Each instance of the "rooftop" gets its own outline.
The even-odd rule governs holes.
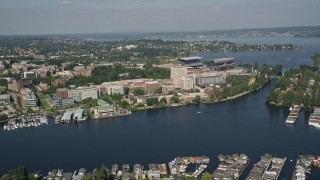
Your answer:
[[[178,59],[184,61],[196,60],[200,60],[203,58],[198,56],[194,56],[192,57],[183,57]]]

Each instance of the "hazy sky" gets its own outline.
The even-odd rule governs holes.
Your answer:
[[[295,26],[320,25],[320,0],[0,0],[0,35],[17,34],[54,34],[77,33],[130,32],[163,32],[186,31],[217,30],[228,29]]]

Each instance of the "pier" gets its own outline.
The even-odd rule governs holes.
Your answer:
[[[249,180],[253,180],[262,179],[264,176],[266,171],[270,164],[272,160],[272,156],[268,154],[264,154],[266,155],[261,156],[261,160],[256,164],[255,164],[253,168],[250,172],[247,178],[245,179]]]
[[[319,128],[320,126],[320,108],[314,108],[314,110],[312,114],[311,114],[308,122],[309,126],[313,126]]]
[[[292,179],[296,180],[300,180],[308,178],[307,177],[307,173],[311,173],[311,167],[313,166],[313,162],[317,159],[314,156],[310,155],[299,155],[298,160],[297,160],[295,168]]]
[[[286,123],[289,124],[295,124],[297,120],[299,111],[300,111],[300,107],[298,105],[294,105],[292,109],[290,106],[290,111],[289,115],[286,120]]]
[[[279,158],[273,157],[271,161],[271,167],[266,171],[265,172],[262,179],[265,180],[277,180],[286,160],[286,156],[285,158]]]

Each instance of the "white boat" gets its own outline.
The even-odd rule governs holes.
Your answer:
[[[5,124],[4,129],[5,132],[7,130],[7,126]]]
[[[201,114],[202,112],[201,111],[197,111],[197,114]]]

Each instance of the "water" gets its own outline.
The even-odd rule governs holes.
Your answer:
[[[254,44],[282,44],[287,43],[297,45],[303,48],[293,51],[272,51],[250,52],[234,52],[212,53],[200,53],[195,55],[203,57],[203,60],[206,61],[212,59],[228,57],[235,57],[235,64],[253,64],[256,62],[260,65],[267,64],[272,65],[283,64],[283,70],[285,71],[293,67],[298,67],[301,65],[314,65],[311,57],[315,52],[320,52],[320,38],[303,39],[283,37],[261,37],[259,38],[216,38],[215,40],[221,41],[223,40],[237,43]]]
[[[307,121],[310,114],[305,110],[300,111],[299,118],[295,126],[287,126],[284,121],[289,113],[288,107],[279,107],[266,104],[264,99],[272,87],[272,83],[258,91],[231,101],[208,105],[199,105],[134,112],[131,116],[114,119],[97,121],[88,121],[84,124],[56,125],[51,121],[49,125],[36,128],[7,132],[0,130],[1,144],[0,174],[4,173],[9,169],[23,164],[30,171],[39,170],[45,173],[50,169],[62,168],[66,171],[72,172],[76,169],[84,167],[90,170],[104,163],[109,167],[114,163],[122,164],[126,163],[133,164],[140,163],[147,167],[147,163],[167,163],[177,156],[186,156],[207,155],[211,161],[206,171],[212,172],[218,165],[217,155],[221,154],[244,153],[248,155],[251,161],[243,174],[242,178],[247,176],[254,163],[259,161],[262,154],[269,153],[278,157],[288,157],[279,179],[291,179],[296,159],[299,154],[306,154],[319,155],[320,144],[316,141],[320,136],[320,129],[308,127]],[[294,63],[295,56],[301,53],[291,52],[267,52],[265,55],[270,57],[260,57],[269,63],[281,62],[289,67],[305,63],[312,54],[302,53],[301,57],[306,59]],[[239,53],[239,57],[246,56],[254,61],[259,61],[259,53]],[[317,179],[320,175],[320,168],[311,172],[310,179]],[[309,45],[316,50],[320,45]],[[279,56],[279,60],[274,60],[273,56]],[[304,48],[307,53],[313,49]],[[291,61],[285,61],[288,56]],[[280,54],[287,54],[281,58]],[[203,112],[199,115],[197,111]]]

